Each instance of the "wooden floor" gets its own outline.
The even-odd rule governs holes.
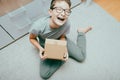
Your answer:
[[[22,6],[26,5],[27,4],[33,0],[0,0],[0,16],[2,16],[8,13],[21,7]]]
[[[103,8],[110,14],[114,17],[120,22],[120,0],[94,0],[94,2],[95,2],[101,6]]]

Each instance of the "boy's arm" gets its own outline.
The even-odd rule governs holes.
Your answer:
[[[61,35],[60,40],[66,40],[65,35]]]
[[[44,48],[40,45],[36,38],[37,36],[36,35],[31,33],[29,37],[30,42],[39,50],[40,55],[41,59],[45,59],[45,56],[42,55],[43,51],[44,53]]]
[[[37,36],[34,34],[30,34],[29,39],[32,44],[39,50],[43,49],[42,48],[39,44],[36,38]]]

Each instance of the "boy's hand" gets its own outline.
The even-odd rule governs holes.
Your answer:
[[[68,59],[68,53],[69,52],[65,53],[64,57],[64,61],[67,61]]]
[[[43,60],[47,59],[46,58],[46,54],[45,56],[44,51],[45,51],[42,47],[39,51],[40,58]]]

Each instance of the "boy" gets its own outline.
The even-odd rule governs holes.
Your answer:
[[[70,0],[52,0],[51,2],[50,11],[49,9],[49,14],[50,16],[42,18],[36,21],[33,25],[33,26],[29,32],[30,32],[30,34],[29,38],[31,43],[39,50],[40,58],[41,58],[40,65],[40,76],[45,79],[47,79],[63,64],[68,58],[68,54],[69,52],[69,56],[70,56],[75,59],[79,61],[83,61],[85,58],[85,38],[84,33],[85,33],[91,29],[91,28],[87,27],[89,28],[83,29],[78,29],[78,45],[76,45],[71,41],[67,38],[68,44],[67,43],[68,52],[64,61],[58,60],[46,59],[46,56],[44,54],[44,48],[45,38],[47,38],[65,40],[65,35],[69,32],[70,26],[69,22],[67,20],[71,12],[70,7],[71,7],[71,3]],[[38,37],[39,41],[37,39]]]

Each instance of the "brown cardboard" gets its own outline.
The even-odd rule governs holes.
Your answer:
[[[66,55],[67,51],[67,46],[66,48],[67,42],[62,40],[46,39],[45,44],[45,50],[44,54],[48,57],[46,58],[53,59],[64,60],[64,56]]]

